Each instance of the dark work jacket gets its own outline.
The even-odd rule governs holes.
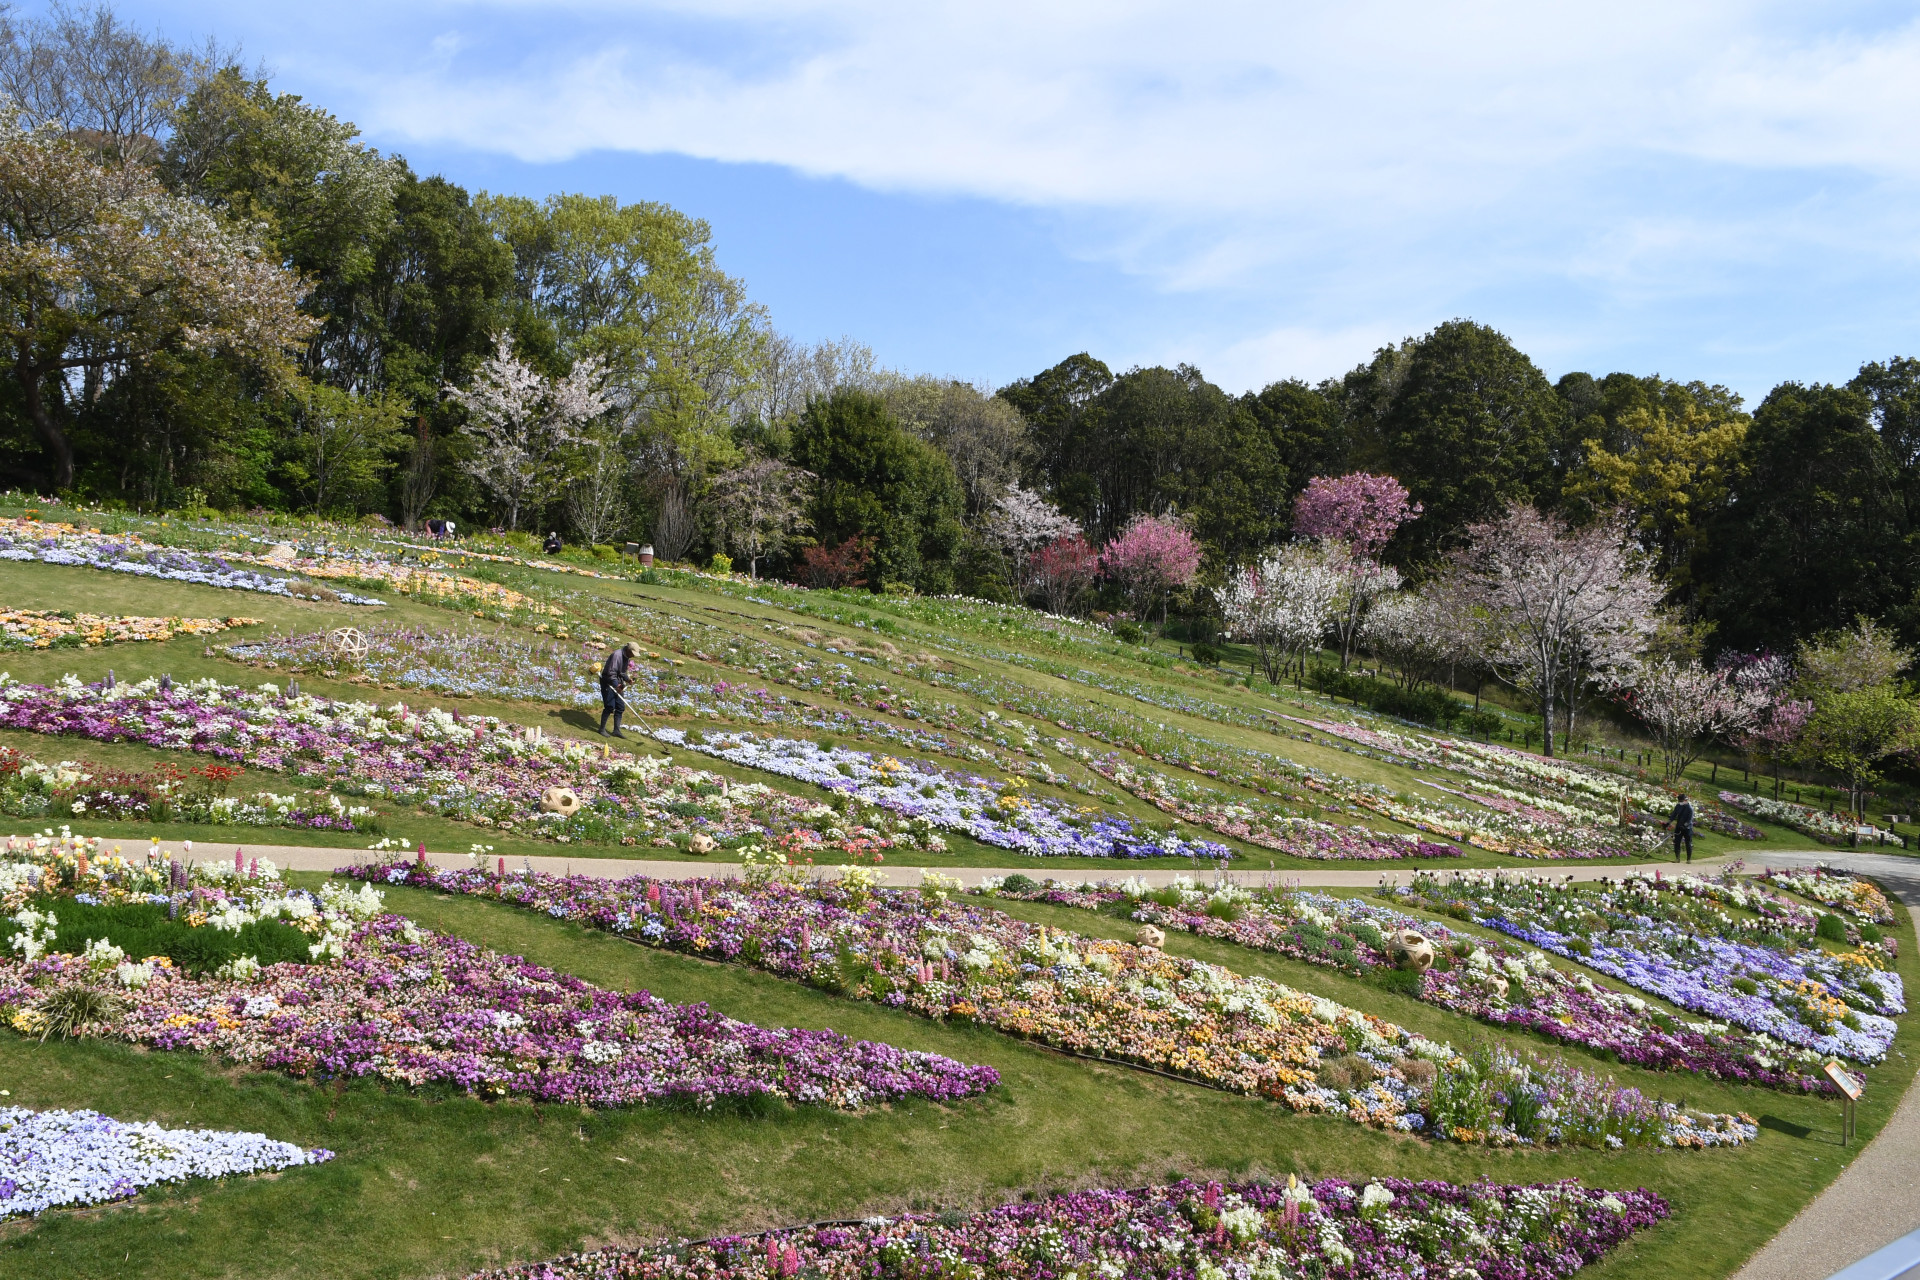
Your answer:
[[[630,660],[627,650],[623,647],[614,651],[605,661],[600,677],[601,684],[611,684],[617,688],[624,687],[629,681],[629,670]]]
[[[1677,831],[1690,833],[1694,824],[1694,810],[1689,801],[1683,799],[1675,805],[1670,816],[1670,821]]]

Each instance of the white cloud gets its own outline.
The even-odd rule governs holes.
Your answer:
[[[326,88],[326,101],[390,145],[455,146],[546,162],[609,149],[778,165],[883,191],[976,197],[1048,211],[1066,256],[1116,265],[1185,307],[1140,359],[1195,358],[1230,386],[1345,363],[1447,316],[1472,313],[1576,359],[1598,347],[1618,355],[1685,322],[1722,328],[1690,339],[1694,348],[1775,346],[1858,318],[1818,313],[1817,274],[1862,296],[1919,258],[1920,21],[1909,8],[1846,0],[1815,7],[1768,0],[1630,0],[1578,7],[1514,0],[1443,4],[1361,0],[1341,4],[1141,2],[903,4],[896,0],[654,0],[554,3],[473,0],[420,7],[347,4],[344,12],[233,10],[238,23],[274,22],[262,51],[294,82]],[[1189,308],[1199,299],[1225,299],[1210,339]],[[1776,309],[1748,302],[1798,272]]]

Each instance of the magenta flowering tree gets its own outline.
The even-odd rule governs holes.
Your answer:
[[[1044,600],[1047,611],[1057,615],[1067,613],[1091,586],[1099,564],[1099,553],[1077,532],[1056,537],[1032,553],[1025,566],[1024,583],[1029,593],[1038,593]]]
[[[1356,637],[1374,600],[1400,587],[1399,572],[1378,562],[1378,555],[1401,525],[1421,514],[1422,506],[1410,502],[1407,490],[1394,477],[1357,472],[1339,477],[1314,477],[1296,500],[1294,525],[1296,536],[1316,539],[1336,550],[1346,584],[1342,606],[1332,620],[1340,641],[1342,670],[1347,666]]]
[[[1314,477],[1295,501],[1294,531],[1297,536],[1335,539],[1348,545],[1356,558],[1375,558],[1401,525],[1421,514],[1422,504],[1410,502],[1408,491],[1393,477],[1357,472],[1338,477]]]
[[[1107,544],[1100,556],[1100,568],[1119,582],[1143,618],[1158,604],[1164,625],[1167,600],[1171,593],[1192,583],[1201,562],[1201,548],[1195,536],[1176,520],[1143,514],[1136,516],[1117,537]]]

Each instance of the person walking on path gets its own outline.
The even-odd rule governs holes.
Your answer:
[[[632,682],[631,663],[638,655],[637,645],[630,641],[613,651],[604,662],[599,680],[603,706],[598,732],[605,736],[608,717],[613,721],[613,736],[625,737],[621,730],[621,721],[625,708],[623,691]]]
[[[1666,824],[1673,829],[1674,859],[1679,861],[1683,840],[1685,847],[1687,863],[1691,863],[1693,828],[1695,813],[1685,791],[1676,792],[1677,801]]]

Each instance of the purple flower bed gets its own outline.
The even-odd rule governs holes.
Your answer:
[[[770,772],[843,793],[909,819],[920,819],[947,830],[961,831],[983,842],[1034,857],[1073,856],[1107,858],[1196,857],[1218,862],[1236,856],[1228,846],[1154,830],[1131,818],[1023,793],[1023,788],[921,761],[907,762],[874,753],[740,730],[687,730],[665,727],[654,731],[655,738],[744,766]]]
[[[342,872],[375,884],[405,884],[491,899],[599,928],[640,943],[750,965],[827,990],[936,1018],[966,1020],[1084,1056],[1131,1063],[1214,1087],[1274,1099],[1297,1111],[1331,1113],[1352,1121],[1468,1142],[1707,1147],[1749,1142],[1757,1133],[1751,1117],[1687,1112],[1555,1061],[1464,1055],[1382,1019],[1272,981],[1159,951],[1040,926],[976,905],[947,901],[942,890],[875,890],[858,882],[795,884],[566,877],[524,872],[504,877],[413,862],[358,866]],[[1524,1132],[1506,1125],[1503,1090],[1525,1090],[1540,1099],[1542,1123]],[[1349,1060],[1358,1045],[1369,1065],[1361,1072]]]
[[[1741,922],[1677,903],[1661,881],[1635,877],[1621,884],[1582,889],[1498,874],[1466,872],[1443,886],[1435,876],[1418,876],[1408,898],[1444,910],[1465,911],[1479,924],[1582,963],[1684,1008],[1817,1052],[1873,1063],[1884,1057],[1898,1028],[1890,1015],[1906,1012],[1903,985],[1882,948],[1870,945],[1837,956],[1770,931],[1777,922],[1760,919],[1765,929],[1743,928]],[[1727,931],[1772,940],[1772,946],[1720,936]]]
[[[763,1028],[717,1014],[703,1004],[675,1004],[642,992],[612,992],[531,962],[418,928],[400,916],[382,915],[351,931],[338,964],[269,964],[254,981],[190,977],[163,963],[143,985],[118,992],[127,1008],[88,1030],[157,1049],[217,1053],[231,1060],[319,1078],[374,1076],[409,1086],[443,1085],[484,1097],[511,1096],[598,1107],[674,1102],[709,1107],[723,1100],[775,1099],[799,1104],[854,1108],[913,1097],[950,1101],[979,1094],[999,1083],[994,1069],[816,1030]],[[52,953],[31,963],[0,962],[0,1005],[17,1027],[32,1030],[41,1000],[63,987],[100,981],[81,957]]]
[[[1698,1072],[1733,1081],[1808,1092],[1836,1092],[1830,1082],[1814,1074],[1814,1055],[1733,1028],[1699,1027],[1661,1014],[1636,997],[1621,994],[1539,962],[1537,953],[1455,935],[1443,925],[1355,899],[1305,893],[1255,898],[1239,895],[1226,899],[1235,919],[1207,913],[1213,897],[1198,889],[1183,892],[1179,906],[1158,900],[1180,891],[1159,890],[1153,899],[1143,895],[1145,887],[1067,886],[1052,882],[1032,888],[993,890],[1000,896],[1096,910],[1125,900],[1135,920],[1285,955],[1308,963],[1360,973],[1390,968],[1383,935],[1404,928],[1420,933],[1436,946],[1440,960],[1407,995],[1491,1024],[1531,1030],[1555,1040],[1614,1055],[1623,1062],[1652,1069]]]
[[[1647,1189],[1611,1192],[1570,1181],[1522,1186],[1380,1179],[1365,1183],[1333,1179],[1288,1183],[1202,1184],[1186,1181],[1131,1190],[1089,1190],[990,1209],[956,1221],[946,1215],[915,1214],[638,1250],[603,1250],[480,1273],[473,1280],[774,1280],[803,1276],[832,1280],[869,1280],[877,1276],[1124,1276],[1129,1280],[1225,1280],[1229,1277],[1346,1276],[1384,1280],[1471,1275],[1486,1280],[1553,1280],[1571,1275],[1669,1214],[1668,1203]]]

